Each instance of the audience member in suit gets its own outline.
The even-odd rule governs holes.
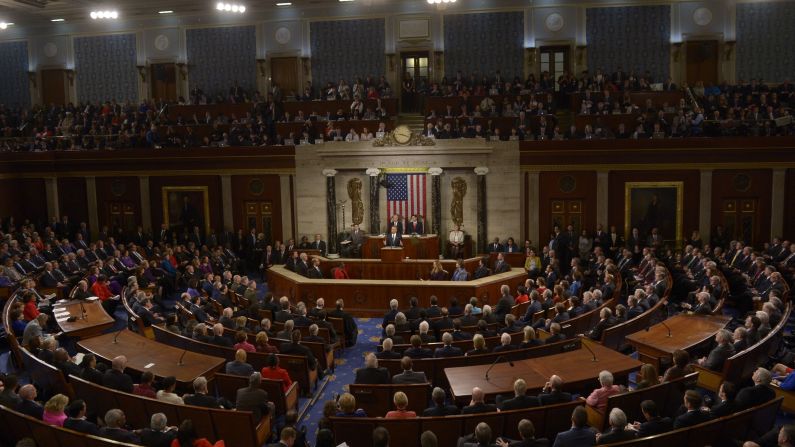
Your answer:
[[[476,426],[473,434],[460,437],[457,443],[457,447],[490,447],[494,445],[492,442],[492,431],[489,425],[484,422],[481,422]]]
[[[413,364],[412,359],[405,355],[401,360],[401,365],[403,372],[392,377],[392,383],[397,384],[414,384],[427,383],[428,381],[424,372],[416,372],[412,370]]]
[[[436,338],[439,339],[443,333],[447,330],[453,329],[454,325],[452,320],[449,316],[448,310],[446,307],[442,307],[440,316],[442,317],[434,322],[434,330],[436,334]]]
[[[421,415],[426,417],[431,416],[444,416],[461,414],[458,407],[454,405],[446,405],[446,393],[441,387],[435,387],[432,392],[432,400],[434,404],[432,407],[426,408]]]
[[[701,395],[698,391],[692,390],[686,390],[683,400],[686,412],[677,417],[674,421],[673,428],[676,429],[692,426],[705,422],[711,419],[710,412],[702,410],[702,406],[703,400]]]
[[[485,319],[481,319],[476,326],[478,326],[477,333],[483,336],[484,338],[495,337],[498,335],[497,331],[489,328],[489,323]],[[489,306],[484,306],[485,309]]]
[[[571,447],[590,446],[595,445],[596,439],[596,434],[594,430],[587,425],[588,419],[588,413],[584,406],[578,406],[573,410],[571,418],[572,423],[572,427],[568,430],[557,434],[553,447]]]
[[[37,392],[35,386],[28,384],[21,387],[19,391],[19,396],[21,400],[15,409],[20,413],[25,414],[34,418],[41,420],[43,416],[44,410],[43,406],[36,402]]]
[[[767,370],[760,367],[753,373],[752,378],[754,385],[740,390],[737,395],[736,400],[738,410],[742,410],[763,404],[775,398],[775,392],[769,386],[772,380],[772,374]]]
[[[393,338],[385,338],[382,343],[382,351],[375,353],[375,354],[378,359],[397,359],[402,357],[400,353],[393,351]]]
[[[504,321],[506,315],[510,313],[512,308],[515,303],[515,299],[511,294],[510,287],[507,285],[502,285],[500,290],[501,292],[501,297],[498,302],[494,310],[494,314],[495,318],[499,321]]]
[[[549,380],[545,385],[541,393],[538,395],[539,403],[544,406],[559,403],[569,402],[573,399],[570,393],[562,391],[563,381],[558,375],[552,375]]]
[[[650,436],[667,432],[673,429],[673,423],[670,417],[660,417],[656,403],[652,400],[645,400],[640,403],[642,413],[646,421],[641,423],[637,421],[631,424],[631,429],[635,430],[639,438]]]
[[[83,370],[80,376],[83,379],[96,384],[102,385],[104,376],[102,371],[100,371],[97,367],[96,357],[92,354],[86,354],[83,358],[81,365],[83,365]]]
[[[510,333],[503,333],[500,338],[500,345],[494,347],[492,352],[502,352],[511,351],[517,349],[516,345],[511,344],[512,339]]]
[[[432,318],[438,317],[442,316],[442,309],[438,305],[438,298],[432,294],[430,297],[430,304],[429,308],[425,309],[427,317]]]
[[[265,416],[272,414],[273,404],[268,401],[268,393],[261,388],[262,378],[260,372],[254,372],[249,377],[249,383],[247,387],[238,389],[236,393],[235,409],[239,411],[251,411],[255,421],[259,421]]]
[[[210,341],[210,343],[222,346],[229,347],[233,345],[232,341],[228,337],[224,336],[224,327],[221,323],[217,323],[212,327],[213,335]]]
[[[147,447],[169,447],[177,435],[177,431],[176,427],[167,427],[167,416],[163,413],[154,413],[150,419],[150,427],[140,430],[141,443]]]
[[[104,419],[106,426],[100,429],[99,436],[111,439],[116,441],[136,444],[140,444],[140,439],[138,435],[125,429],[126,423],[126,417],[122,410],[118,409],[111,409],[106,412]]]
[[[279,352],[283,354],[298,355],[306,357],[307,359],[310,371],[318,369],[318,365],[317,360],[309,348],[300,344],[302,338],[300,330],[294,330],[291,335],[291,341],[282,344],[279,348]],[[322,376],[321,372],[319,370],[317,375]]]
[[[128,375],[123,372],[126,367],[127,359],[125,356],[117,356],[112,361],[111,369],[107,370],[103,376],[103,386],[120,391],[132,394],[134,386],[133,379]]]
[[[473,274],[473,279],[480,279],[489,276],[490,272],[483,257],[478,260],[478,265]]]
[[[20,404],[22,400],[17,393],[18,379],[16,375],[2,375],[3,390],[0,393],[0,404],[8,408],[15,408]]]
[[[539,406],[538,398],[534,396],[526,396],[527,387],[526,382],[520,378],[513,383],[514,393],[514,397],[507,399],[503,399],[503,396],[499,395],[497,396],[496,400],[497,407],[501,410],[506,410],[521,409]]]
[[[279,441],[275,443],[268,444],[264,447],[302,447],[301,444],[297,443],[298,436],[298,432],[292,426],[286,426],[282,428],[280,436]]]
[[[404,355],[409,357],[413,359],[432,358],[435,354],[429,349],[422,347],[422,341],[420,335],[413,335],[410,340],[412,346],[404,351]]]
[[[400,345],[405,344],[405,340],[400,336],[395,335],[396,329],[395,324],[390,324],[385,327],[385,334],[384,339],[388,338],[392,340],[394,345]]]
[[[492,270],[495,275],[507,272],[511,270],[511,266],[504,260],[504,256],[501,252],[497,254],[497,259],[496,259]]]
[[[387,384],[391,383],[389,373],[387,369],[382,367],[378,367],[378,358],[370,352],[365,359],[365,367],[357,369],[354,383],[359,384]]]
[[[747,329],[742,326],[737,327],[733,333],[733,345],[735,353],[740,352],[744,350],[748,347],[747,338]]]
[[[549,330],[551,335],[544,340],[544,344],[549,344],[565,340],[566,336],[560,333],[562,329],[559,323],[554,322],[550,324]]]
[[[489,353],[489,351],[486,347],[485,339],[482,334],[475,334],[472,340],[473,344],[473,349],[468,350],[465,354],[467,356],[483,354]]]
[[[86,420],[86,416],[87,408],[84,400],[80,399],[77,399],[70,402],[65,411],[68,418],[64,422],[63,427],[69,429],[86,434],[97,435],[99,434],[99,427],[93,422]],[[143,444],[147,446],[154,445],[156,444]]]
[[[434,358],[445,357],[450,357],[459,356],[463,355],[461,348],[451,346],[453,339],[452,333],[447,332],[443,334],[442,339],[444,346],[436,349],[434,353]]]
[[[344,311],[344,303],[343,299],[337,299],[334,310],[328,312],[328,317],[339,318],[343,320],[343,324],[345,344],[346,347],[350,347],[355,345],[358,337],[358,328],[355,319],[348,313]]]
[[[608,419],[610,428],[601,434],[597,434],[597,444],[606,444],[624,441],[634,439],[636,435],[635,431],[627,429],[627,417],[623,410],[619,408],[613,408],[610,413]]]
[[[499,447],[549,447],[550,444],[548,438],[535,438],[535,428],[531,420],[523,419],[519,421],[517,429],[521,439],[519,440],[509,440],[505,438],[498,438],[495,444]]]
[[[714,404],[710,409],[710,414],[712,418],[717,418],[729,415],[738,411],[738,406],[736,400],[737,391],[736,387],[732,382],[724,381],[719,388],[718,395],[719,401]]]
[[[616,324],[616,321],[612,314],[612,310],[608,307],[605,307],[600,310],[600,320],[594,327],[587,335],[590,339],[600,341],[604,330]]]
[[[421,321],[418,325],[417,330],[418,328],[420,338],[423,343],[433,343],[437,341],[436,337],[433,334],[429,333],[430,329],[430,323],[427,321]]]
[[[194,394],[187,394],[183,396],[184,404],[209,408],[219,408],[232,407],[225,399],[218,399],[213,396],[208,395],[207,379],[201,375],[193,381]]]
[[[466,414],[487,413],[496,411],[496,406],[492,404],[485,404],[485,394],[483,390],[478,387],[474,387],[472,390],[472,398],[470,404],[462,409],[462,414]]]
[[[233,361],[227,362],[225,369],[226,374],[248,377],[254,372],[252,365],[246,362],[247,358],[247,354],[245,350],[241,349],[237,349],[235,353],[235,360]]]
[[[453,319],[453,330],[452,334],[455,341],[471,340],[473,336],[471,333],[461,330],[462,324],[460,318]]]
[[[732,343],[733,339],[732,333],[722,328],[716,335],[715,339],[717,343],[717,347],[713,348],[707,357],[698,360],[698,364],[713,371],[722,371],[725,361],[734,354],[734,348]]]

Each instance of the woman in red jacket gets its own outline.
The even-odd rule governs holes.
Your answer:
[[[261,372],[262,377],[266,379],[277,380],[281,380],[283,385],[283,390],[286,392],[292,384],[292,381],[288,373],[285,369],[279,367],[278,364],[279,363],[278,358],[275,354],[271,354],[268,358],[267,364],[268,366],[264,367]]]
[[[38,309],[35,294],[32,292],[26,292],[23,296],[22,301],[24,304],[23,312],[24,320],[29,322],[37,318],[40,313]]]

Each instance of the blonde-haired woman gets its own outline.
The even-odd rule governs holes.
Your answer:
[[[342,417],[367,417],[367,416],[364,410],[360,408],[356,409],[356,402],[355,398],[352,394],[348,393],[343,393],[338,400],[338,410],[335,416]]]
[[[444,269],[440,260],[434,260],[432,269],[430,273],[430,280],[435,281],[442,281],[447,280],[449,276],[448,272],[444,270]]]
[[[62,394],[57,394],[45,403],[42,419],[43,421],[48,424],[62,427],[67,417],[64,411],[69,402],[69,398]]]
[[[395,406],[396,410],[389,411],[386,415],[385,418],[403,419],[416,418],[417,416],[415,412],[406,409],[408,405],[408,399],[406,393],[399,391],[394,394],[393,398],[393,402]]]

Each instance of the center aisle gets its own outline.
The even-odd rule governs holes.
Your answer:
[[[324,403],[347,391],[347,385],[354,382],[355,376],[355,370],[363,365],[364,358],[367,353],[374,351],[380,339],[381,329],[380,324],[382,319],[368,318],[356,318],[359,334],[356,345],[345,349],[341,358],[335,360],[335,373],[330,376],[328,384],[318,398],[316,402],[303,419],[301,425],[306,426],[307,440],[310,445],[314,446],[317,431],[318,423],[322,417]]]

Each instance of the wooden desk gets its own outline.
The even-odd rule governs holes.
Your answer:
[[[626,342],[637,349],[641,362],[654,364],[659,371],[661,360],[671,358],[674,351],[679,349],[691,351],[709,342],[718,330],[725,328],[731,317],[725,316],[700,316],[680,314],[667,319],[663,322],[650,327],[648,331],[644,330],[629,335],[625,337]],[[671,337],[667,337],[669,332],[664,324],[670,328]]]
[[[439,235],[431,234],[421,236],[417,236],[403,235],[402,242],[404,251],[403,256],[412,259],[438,259],[440,254],[439,249]],[[384,245],[384,236],[368,236],[362,246],[362,258],[381,259],[380,250]]]
[[[68,312],[70,316],[76,317],[78,319],[72,322],[67,321],[68,316],[64,317],[56,316],[56,321],[61,331],[71,337],[81,339],[91,337],[100,334],[113,325],[114,319],[103,309],[101,300],[97,299],[92,301],[82,301],[83,307],[85,310],[85,318],[82,318],[83,312],[80,306],[82,302],[78,300],[73,300],[63,303],[56,303],[53,308],[53,313],[58,314],[64,312]]]
[[[404,250],[402,247],[382,247],[380,250],[380,255],[381,262],[386,263],[398,263],[402,262],[403,258]]]
[[[513,394],[513,382],[520,377],[527,383],[528,392],[533,393],[540,391],[553,373],[563,379],[567,391],[585,387],[596,387],[598,375],[602,370],[609,370],[618,379],[624,377],[641,366],[642,362],[585,339],[581,341],[594,351],[597,361],[592,361],[593,356],[587,349],[583,348],[559,354],[516,361],[513,368],[507,363],[497,363],[489,373],[489,379],[485,379],[485,373],[490,365],[479,365],[444,369],[445,374],[450,385],[453,398],[460,403],[466,404],[470,401],[473,387],[480,387],[489,399],[498,394]]]
[[[110,333],[80,341],[78,347],[110,363],[114,357],[121,355],[126,356],[128,361],[127,367],[139,374],[145,371],[150,371],[158,378],[163,378],[169,376],[175,376],[179,387],[186,389],[192,387],[193,380],[200,376],[204,376],[209,380],[215,372],[221,369],[225,363],[225,359],[176,348],[141,336],[127,330],[118,333],[117,344],[112,343],[117,332]],[[178,365],[178,361],[182,357],[183,365]]]

